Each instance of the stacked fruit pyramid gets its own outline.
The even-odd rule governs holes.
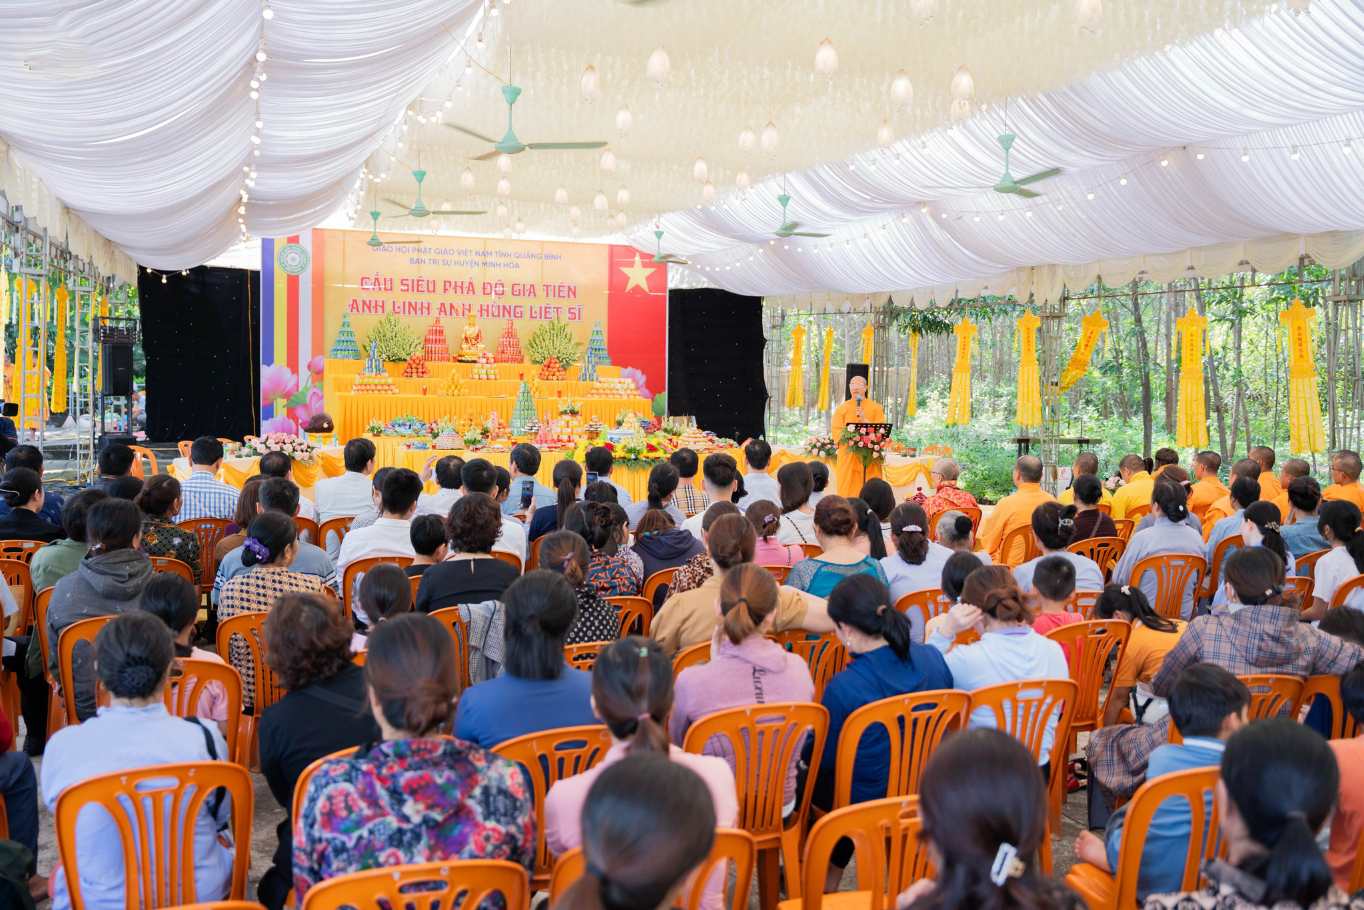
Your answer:
[[[499,339],[494,359],[498,363],[505,363],[518,364],[524,361],[520,340],[515,330],[513,321],[508,319],[503,332]]]
[[[601,322],[594,323],[579,375],[579,381],[593,381],[597,379],[597,367],[611,365],[611,360],[606,348]]]
[[[444,382],[439,389],[438,394],[444,396],[467,396],[470,390],[467,382],[461,378],[457,372],[452,370]]]
[[[376,357],[366,357],[362,372],[354,380],[351,390],[351,394],[398,394],[399,390],[390,379],[381,360]]]
[[[588,398],[597,399],[623,399],[639,397],[638,387],[633,380],[626,378],[615,378],[607,379],[603,378],[595,381],[589,391]]]
[[[485,351],[478,354],[471,372],[471,380],[495,380],[499,378],[497,369],[495,365],[493,355]]]
[[[438,318],[433,320],[432,324],[428,327],[424,344],[424,352],[425,360],[430,363],[450,362],[451,358],[447,342],[442,325]]]
[[[414,354],[409,357],[404,368],[403,375],[404,378],[426,378],[430,376],[430,372],[425,360],[420,354]]]
[[[335,341],[328,356],[333,359],[347,359],[356,360],[361,359],[361,353],[358,348],[355,336],[351,326],[348,314],[343,314],[342,321]]]
[[[534,421],[536,416],[535,406],[530,388],[523,374],[517,399],[513,409],[509,425],[509,430],[512,435],[521,435],[525,433],[526,426]]]
[[[556,357],[552,355],[547,358],[542,367],[538,377],[540,381],[561,381],[566,379],[566,372]]]

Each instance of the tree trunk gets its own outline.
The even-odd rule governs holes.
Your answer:
[[[1182,309],[1183,297],[1182,290],[1175,292],[1173,282],[1167,288],[1165,298],[1165,342],[1160,351],[1165,362],[1165,431],[1168,436],[1174,436],[1176,431],[1177,395],[1177,381],[1175,377],[1174,358],[1164,353],[1173,349],[1175,310]]]
[[[1124,423],[1131,421],[1130,409],[1128,405],[1124,377],[1122,352],[1124,347],[1119,323],[1120,307],[1114,306],[1111,310],[1110,321],[1110,337],[1118,340],[1113,345],[1116,376],[1118,389],[1116,395],[1120,417]]]
[[[1206,357],[1209,388],[1216,412],[1219,438],[1219,453],[1224,460],[1228,459],[1228,444],[1224,409],[1221,397],[1215,360],[1212,354],[1212,347],[1210,339],[1211,325],[1209,324],[1209,337],[1208,352]],[[1200,280],[1196,277],[1192,279],[1196,306],[1198,313],[1207,318],[1207,307],[1202,292]]]
[[[1149,457],[1152,452],[1153,418],[1152,411],[1152,395],[1150,365],[1147,337],[1143,326],[1140,301],[1137,291],[1138,284],[1135,278],[1131,284],[1131,304],[1137,343],[1137,356],[1139,362],[1142,396],[1143,446],[1143,456]]]

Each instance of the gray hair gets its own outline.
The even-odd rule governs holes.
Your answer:
[[[953,458],[943,457],[938,459],[934,462],[932,470],[940,474],[944,480],[955,481],[959,478],[960,466]]]
[[[936,527],[938,543],[950,549],[955,549],[966,542],[972,533],[972,522],[963,512],[952,510],[944,513],[940,516]]]

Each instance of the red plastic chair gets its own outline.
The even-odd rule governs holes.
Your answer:
[[[1177,620],[1181,620],[1186,592],[1191,592],[1190,607],[1196,599],[1200,580],[1207,572],[1207,561],[1201,556],[1186,554],[1164,554],[1141,559],[1133,566],[1129,582],[1133,586],[1139,586],[1143,575],[1147,572],[1155,573],[1157,581],[1157,595],[1151,605],[1160,615]]]
[[[525,910],[529,905],[530,893],[525,869],[517,863],[498,860],[463,860],[391,866],[351,873],[317,883],[304,894],[301,910],[337,910],[342,907],[357,910],[447,910],[458,907],[470,910],[491,903],[492,895],[501,895],[506,910]]]

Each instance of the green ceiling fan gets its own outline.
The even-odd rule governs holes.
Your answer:
[[[419,218],[427,217],[432,213],[430,209],[426,207],[421,197],[422,183],[426,174],[426,170],[415,170],[411,171],[417,183],[417,198],[414,204],[406,210],[406,215]],[[386,196],[385,201],[401,207],[405,207],[403,203]]]
[[[421,245],[422,240],[418,239],[405,241],[386,241],[381,239],[377,232],[377,223],[378,219],[382,213],[376,210],[369,213],[373,221],[373,232],[371,237],[365,243],[373,249],[386,245],[394,246],[407,245]]]
[[[689,265],[690,261],[671,254],[663,254],[661,250],[661,240],[664,232],[660,229],[655,229],[653,232],[656,238],[656,254],[650,261],[656,264],[666,264]]]
[[[787,207],[791,200],[789,195],[783,193],[777,197],[782,207],[782,223],[774,233],[777,238],[788,238],[793,236],[823,238],[831,235],[824,233],[802,232],[798,230],[799,223],[789,220],[787,216]]]
[[[1009,157],[1011,148],[1016,138],[1014,134],[1006,133],[997,137],[999,144],[1003,147],[1005,156],[1005,167],[1003,176],[993,188],[996,192],[1007,194],[1013,194],[1026,198],[1037,197],[1039,193],[1026,189],[1027,185],[1056,176],[1062,173],[1062,168],[1054,168],[1025,177],[1016,179],[1011,174],[1009,168]]]
[[[500,89],[508,106],[508,130],[501,139],[497,140],[469,128],[449,123],[445,125],[492,145],[494,150],[478,156],[472,160],[488,160],[501,154],[514,155],[528,150],[571,150],[603,148],[608,144],[604,141],[541,143],[524,143],[516,136],[512,124],[513,107],[522,90],[515,85],[505,85]]]

